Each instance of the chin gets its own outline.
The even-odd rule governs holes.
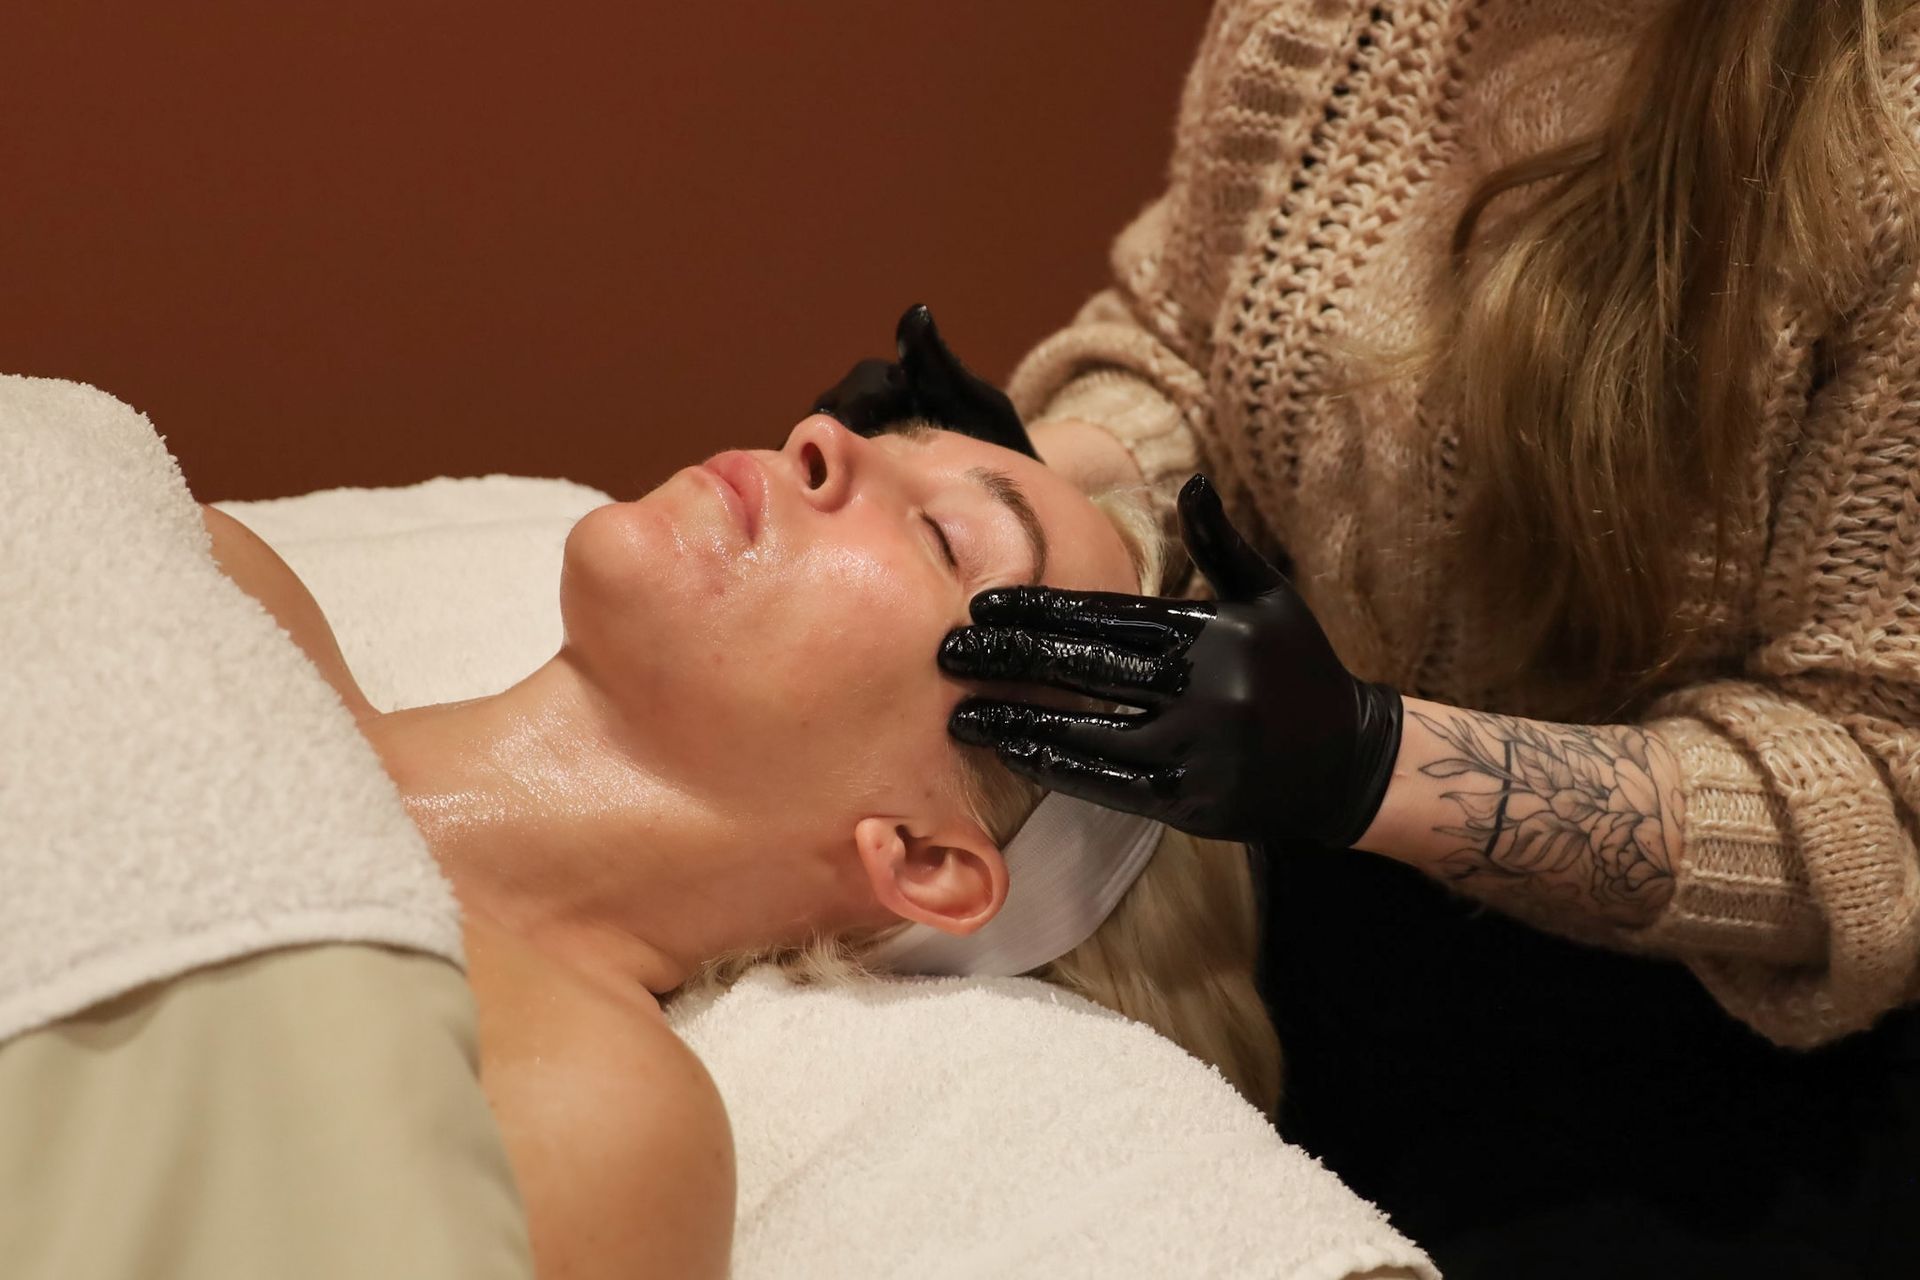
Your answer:
[[[713,533],[655,498],[659,491],[635,502],[608,504],[586,513],[569,532],[562,551],[562,600],[571,588],[623,606],[680,592],[713,593],[732,577]]]
[[[758,634],[753,603],[724,570],[689,546],[683,532],[667,511],[627,502],[599,507],[583,516],[568,533],[563,550],[558,598],[565,644],[608,694],[624,704],[693,717],[693,722],[724,714],[725,707],[691,710],[683,704],[702,701],[723,680],[729,689],[751,679],[758,655],[744,651],[739,638]]]
[[[570,603],[593,599],[597,607],[644,591],[647,583],[648,541],[642,524],[621,504],[610,504],[592,510],[575,523],[565,539],[562,555],[560,590],[563,615],[568,612]]]

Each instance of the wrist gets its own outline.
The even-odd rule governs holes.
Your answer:
[[[1348,847],[1394,857],[1407,847],[1406,831],[1410,816],[1409,810],[1418,805],[1424,813],[1427,798],[1413,796],[1419,780],[1414,777],[1422,760],[1430,758],[1433,744],[1422,742],[1422,736],[1432,736],[1410,712],[1413,708],[1429,712],[1438,705],[1419,699],[1402,696],[1391,762],[1383,769],[1384,779],[1377,809],[1361,834]]]
[[[1357,789],[1357,814],[1352,827],[1348,827],[1342,848],[1350,848],[1365,836],[1386,802],[1386,792],[1394,780],[1394,766],[1400,762],[1400,742],[1404,736],[1405,708],[1397,688],[1368,681],[1356,681],[1356,699],[1359,706],[1359,750],[1354,751],[1354,779]]]
[[[1334,848],[1356,848],[1377,823],[1392,782],[1402,745],[1404,713],[1402,696],[1391,685],[1355,680],[1356,721],[1355,750],[1348,770],[1350,799],[1348,823],[1341,831],[1330,833],[1325,842]]]
[[[1675,759],[1658,736],[1637,725],[1558,724],[1410,699],[1405,700],[1405,735],[1378,815],[1354,847],[1395,859],[1526,919],[1562,921],[1556,929],[1642,928],[1658,917],[1671,900],[1679,870],[1684,796]]]
[[[1097,493],[1110,489],[1143,485],[1147,482],[1131,453],[1111,431],[1089,420],[1077,418],[1057,418],[1036,424],[1030,430],[1030,436],[1043,461],[1052,468],[1068,476],[1083,493]]]

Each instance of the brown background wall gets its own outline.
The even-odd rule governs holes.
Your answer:
[[[1105,280],[1108,242],[1161,187],[1183,73],[1206,21],[1206,0],[861,0],[510,4],[417,0],[22,5],[9,15],[0,72],[0,371],[88,381],[150,415],[203,502],[492,472],[568,476],[625,499],[725,446],[776,447],[810,400],[859,356],[888,354],[898,312],[925,300],[962,358],[996,380]]]

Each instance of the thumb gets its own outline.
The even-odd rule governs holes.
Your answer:
[[[1177,501],[1183,543],[1220,600],[1245,600],[1266,593],[1284,581],[1284,576],[1245,541],[1227,516],[1215,489],[1204,475],[1196,474],[1181,488]]]
[[[895,332],[901,363],[920,413],[944,428],[1040,459],[1010,399],[1001,390],[972,372],[946,345],[926,304],[918,304],[904,313]]]
[[[973,377],[953,354],[937,328],[930,310],[925,304],[916,304],[902,315],[896,329],[896,342],[900,366],[916,392],[938,404],[944,404],[963,397]]]

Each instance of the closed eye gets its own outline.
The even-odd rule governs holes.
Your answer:
[[[939,543],[942,553],[949,565],[957,574],[959,570],[958,562],[949,540],[942,527],[930,517],[922,517],[931,529]]]

